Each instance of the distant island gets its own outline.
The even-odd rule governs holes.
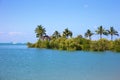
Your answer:
[[[104,51],[108,50],[111,51],[120,52],[120,39],[113,40],[114,35],[115,36],[119,36],[118,30],[117,32],[114,28],[115,27],[110,27],[110,29],[108,30],[106,30],[102,27],[104,26],[99,26],[97,30],[94,31],[96,32],[90,32],[92,31],[88,29],[85,34],[84,37],[81,35],[76,36],[78,37],[72,37],[73,33],[67,28],[64,30],[62,34],[61,34],[57,31],[54,32],[52,36],[48,36],[46,33],[46,29],[41,25],[38,25],[36,29],[35,30],[36,36],[38,39],[38,41],[34,43],[32,43],[28,42],[27,44],[29,48],[46,48],[50,49],[65,50],[73,51],[74,50],[78,50],[93,51]],[[91,38],[94,34],[98,34],[100,37],[100,39],[98,40],[92,40]],[[106,39],[102,37],[103,35],[110,36],[111,38],[111,40]]]
[[[0,45],[26,45],[26,43],[20,43],[14,42],[10,42],[8,43],[0,43]]]

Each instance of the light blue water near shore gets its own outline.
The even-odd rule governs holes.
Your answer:
[[[27,48],[27,46],[25,45],[13,45],[3,44],[1,45],[0,46],[0,80],[120,80],[120,53],[108,52],[110,51],[104,52],[94,52],[76,51],[71,52],[67,51],[63,51],[44,49]]]

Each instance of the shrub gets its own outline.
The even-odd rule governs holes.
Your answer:
[[[119,52],[120,52],[120,39],[116,39],[118,40],[115,40],[113,45],[114,51]]]
[[[92,51],[102,51],[109,50],[109,41],[105,39],[101,39],[97,41],[92,41],[90,46]]]

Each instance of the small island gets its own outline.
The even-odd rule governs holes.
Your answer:
[[[79,35],[76,37],[72,37],[73,34],[72,31],[67,28],[64,30],[62,34],[61,34],[57,31],[54,32],[52,36],[48,36],[46,33],[46,29],[41,25],[38,25],[36,29],[35,30],[36,36],[38,39],[38,41],[34,43],[32,43],[28,42],[27,44],[29,48],[45,48],[50,49],[65,50],[72,51],[77,50],[92,51],[107,51],[105,50],[111,51],[120,52],[120,40],[119,38],[114,40],[113,39],[114,36],[119,36],[118,31],[115,30],[114,27],[109,27],[111,28],[107,30],[102,27],[104,26],[99,26],[97,30],[94,31],[96,32],[92,32],[89,28],[86,32],[84,36],[86,37],[81,36],[83,35]],[[98,34],[100,37],[100,39],[96,40],[92,40],[91,37],[96,34]],[[107,39],[102,37],[102,35],[110,36],[111,38],[111,40],[109,40]]]

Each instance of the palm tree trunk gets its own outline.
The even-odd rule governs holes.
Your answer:
[[[89,40],[91,40],[91,36],[89,36]]]
[[[100,39],[102,39],[102,34],[100,34]]]
[[[113,42],[113,35],[111,35],[111,39]]]
[[[41,37],[39,34],[39,39],[40,41]]]
[[[68,39],[68,35],[66,35],[67,40]]]
[[[91,36],[89,36],[89,40],[91,40]]]
[[[41,34],[39,37],[39,40],[44,40],[43,36]]]

